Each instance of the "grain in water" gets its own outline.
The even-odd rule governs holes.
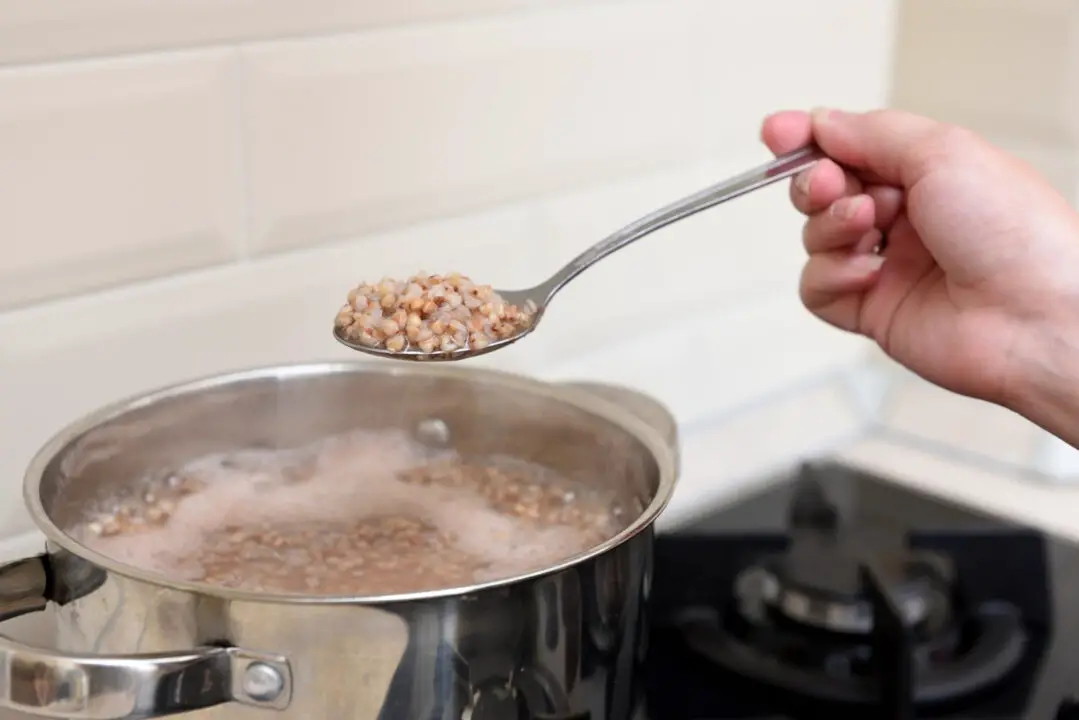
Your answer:
[[[532,325],[536,307],[521,308],[505,302],[489,285],[477,285],[468,277],[455,273],[443,276],[420,272],[405,280],[384,279],[377,283],[364,283],[351,290],[335,319],[335,327],[348,340],[371,348],[382,348],[393,353],[416,349],[425,354],[448,353],[463,349],[480,350],[496,341],[517,335]]]
[[[376,595],[454,587],[506,577],[550,566],[599,544],[623,529],[633,514],[612,496],[579,486],[543,468],[504,458],[466,462],[451,452],[431,451],[397,431],[357,431],[291,450],[250,450],[203,457],[164,477],[142,483],[137,494],[106,507],[77,530],[75,535],[90,547],[116,560],[172,577],[258,591],[328,595]]]

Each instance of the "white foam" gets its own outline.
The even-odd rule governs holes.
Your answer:
[[[310,446],[289,450],[251,450],[201,458],[183,468],[180,473],[201,483],[205,488],[182,499],[168,523],[150,530],[107,537],[83,536],[83,540],[100,552],[122,562],[173,576],[196,578],[203,537],[222,528],[239,525],[343,522],[371,516],[402,515],[424,520],[455,540],[455,548],[476,558],[484,569],[475,581],[509,576],[553,564],[588,548],[594,538],[572,525],[542,526],[496,512],[478,493],[467,489],[405,483],[398,479],[398,473],[432,461],[453,458],[445,452],[433,452],[399,431],[364,431],[326,439]]]

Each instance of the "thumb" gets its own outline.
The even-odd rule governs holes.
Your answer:
[[[812,112],[813,135],[821,149],[837,162],[853,170],[871,173],[882,183],[902,187],[909,187],[924,174],[936,140],[944,126],[931,119],[896,110],[882,110],[865,113],[855,113],[823,109]]]

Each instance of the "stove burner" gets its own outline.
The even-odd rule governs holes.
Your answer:
[[[838,511],[811,478],[801,484],[789,509],[789,533],[785,551],[760,554],[736,573],[732,596],[719,608],[699,606],[682,608],[676,621],[687,644],[699,654],[740,675],[801,696],[845,704],[881,704],[900,717],[912,717],[911,706],[951,702],[994,686],[1012,671],[1024,656],[1027,638],[1019,611],[1013,606],[999,601],[970,602],[962,596],[960,577],[947,553],[912,548],[901,535],[891,537],[862,528],[841,528]]]
[[[736,593],[746,614],[757,614],[761,602],[792,622],[840,633],[869,634],[873,627],[873,608],[870,600],[865,597],[861,575],[864,565],[858,557],[829,551],[835,548],[813,548],[815,557],[804,557],[809,553],[797,552],[768,558],[742,572],[736,581]],[[907,556],[885,557],[877,561],[892,601],[896,603],[904,625],[913,627],[926,622],[938,607],[948,605],[947,590],[950,585],[950,567],[945,558],[929,553],[912,553]],[[939,612],[948,613],[947,607],[940,607]]]
[[[944,627],[937,636],[928,634],[912,637],[907,625],[897,614],[892,603],[894,626],[888,633],[874,632],[868,638],[796,632],[763,618],[756,625],[700,607],[685,609],[677,619],[686,643],[697,652],[729,670],[783,690],[829,702],[861,704],[878,704],[884,689],[876,679],[896,677],[896,669],[913,677],[913,689],[903,704],[935,704],[959,699],[993,686],[1007,675],[1022,658],[1027,639],[1017,612],[1006,604],[989,604],[979,609],[963,627]],[[874,611],[878,613],[888,596],[881,591]]]
[[[755,616],[762,602],[790,621],[833,632],[867,634],[873,629],[873,606],[865,594],[862,572],[867,561],[871,561],[899,612],[905,626],[914,627],[929,620],[932,612],[948,614],[948,594],[954,578],[954,571],[945,557],[931,553],[913,552],[893,541],[891,548],[877,538],[841,532],[838,511],[828,500],[822,488],[810,477],[801,484],[791,504],[789,519],[791,542],[785,552],[766,557],[740,574],[736,582],[735,594],[747,614]]]

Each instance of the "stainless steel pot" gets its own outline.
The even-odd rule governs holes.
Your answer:
[[[612,386],[559,386],[496,372],[386,363],[287,366],[227,375],[180,385],[107,408],[67,428],[38,452],[25,478],[25,502],[48,540],[45,554],[0,567],[0,620],[47,608],[55,617],[58,649],[33,648],[0,637],[0,706],[43,717],[110,719],[156,717],[191,711],[204,720],[283,718],[291,720],[469,720],[584,717],[625,720],[639,696],[638,665],[644,651],[645,606],[650,586],[653,522],[672,494],[677,468],[676,425],[661,405]],[[112,561],[81,545],[67,533],[95,500],[112,496],[146,473],[166,471],[200,455],[245,447],[287,447],[357,428],[407,427],[425,442],[447,444],[466,456],[496,452],[538,461],[583,481],[617,489],[620,502],[640,510],[636,521],[611,541],[549,569],[479,586],[390,597],[327,598],[274,596],[177,581]]]

